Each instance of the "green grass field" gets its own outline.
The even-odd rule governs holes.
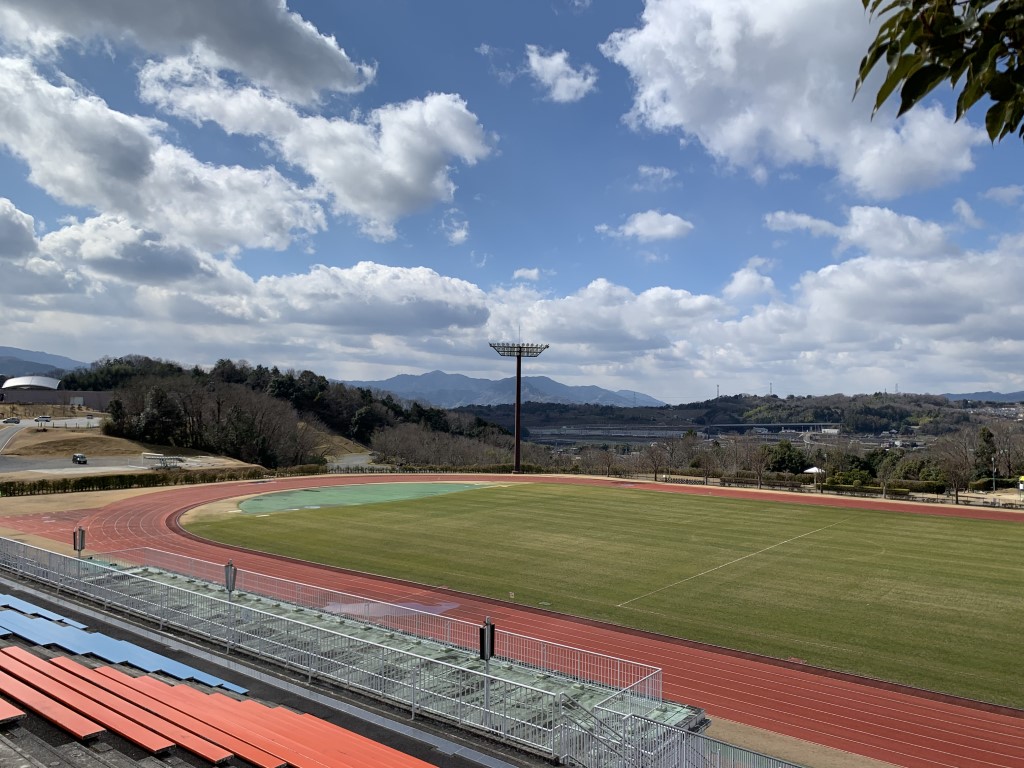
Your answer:
[[[1020,524],[615,489],[535,484],[484,487],[423,499],[202,519],[188,525],[190,531],[211,539],[364,571],[505,599],[514,591],[517,602],[783,658],[797,657],[809,663],[1013,706],[1024,707],[1024,525]]]

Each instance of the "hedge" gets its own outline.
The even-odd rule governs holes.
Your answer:
[[[241,480],[264,479],[268,473],[262,468],[202,470],[192,472],[170,471],[158,471],[153,473],[96,475],[68,478],[42,479],[31,481],[0,481],[0,496],[8,497],[80,492],[115,490],[210,483]]]

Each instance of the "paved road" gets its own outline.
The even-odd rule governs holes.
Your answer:
[[[8,444],[23,430],[37,428],[33,419],[22,419],[20,424],[0,424],[0,474],[7,473],[30,471],[76,475],[94,474],[100,472],[108,472],[114,469],[137,468],[138,458],[120,456],[106,457],[89,455],[88,465],[72,465],[70,452],[67,456],[50,458],[37,456],[16,456],[6,455]],[[65,428],[99,428],[99,419],[79,418],[54,420],[47,429],[57,430]]]

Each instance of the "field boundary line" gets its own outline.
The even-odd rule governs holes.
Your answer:
[[[852,515],[848,517],[826,526],[807,532],[756,551],[696,574],[630,599],[615,606],[621,608],[629,604],[691,580],[695,579],[775,548],[791,542],[836,526],[858,516]]]

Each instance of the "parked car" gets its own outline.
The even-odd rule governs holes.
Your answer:
[[[16,417],[10,417],[3,420],[3,423],[8,424],[16,424],[20,423],[20,419]]]
[[[77,453],[72,456],[73,463],[83,465],[87,464],[87,458],[85,454]]]

